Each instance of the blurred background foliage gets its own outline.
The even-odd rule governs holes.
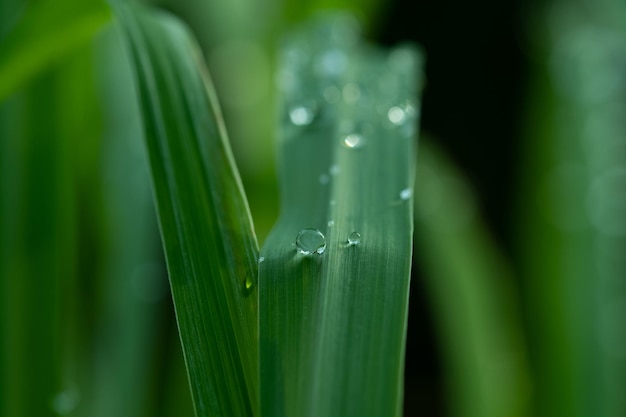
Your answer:
[[[152,3],[181,17],[199,38],[216,87],[261,243],[278,215],[274,163],[275,52],[282,32],[321,9],[350,8],[360,18],[370,39],[388,45],[408,40],[422,45],[427,58],[416,191],[416,238],[407,345],[405,408],[406,416],[593,416],[626,416],[626,200],[626,3],[620,0],[411,1],[343,0],[242,0],[222,1],[160,0]],[[0,416],[191,416],[193,412],[169,293],[144,152],[136,93],[127,57],[107,5],[97,0],[0,0]]]

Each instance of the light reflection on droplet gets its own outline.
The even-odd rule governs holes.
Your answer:
[[[364,139],[361,135],[354,133],[352,133],[345,136],[344,137],[342,142],[345,147],[351,149],[355,149],[360,148],[364,146]]]
[[[407,200],[411,198],[412,196],[412,189],[410,188],[406,188],[400,191],[400,199],[403,200]]]
[[[355,246],[361,243],[361,234],[355,231],[350,234],[347,239],[347,242],[349,246]]]
[[[297,105],[289,110],[289,117],[291,121],[294,125],[301,126],[309,125],[313,121],[315,113],[312,107],[303,105]]]
[[[388,119],[395,125],[399,125],[403,124],[406,120],[406,115],[404,111],[404,110],[399,107],[395,106],[394,106],[389,109],[389,110],[387,114]]]

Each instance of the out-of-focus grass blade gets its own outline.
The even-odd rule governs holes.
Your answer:
[[[52,416],[73,411],[77,404],[77,343],[76,327],[77,315],[76,284],[77,248],[73,142],[78,131],[75,123],[67,123],[75,97],[63,88],[67,73],[74,65],[70,62],[43,74],[18,96],[0,107],[0,214],[0,305],[1,335],[0,364],[1,374],[0,414],[4,416]]]
[[[197,415],[250,416],[258,414],[258,363],[256,265],[258,251],[249,213],[210,83],[194,41],[182,24],[167,15],[119,5],[116,8],[123,26],[136,72],[159,218],[181,338]]]
[[[102,0],[63,0],[61,1],[42,1],[34,3],[25,12],[7,36],[0,40],[0,101],[16,90],[25,82],[47,66],[63,57],[66,53],[90,40],[94,34],[110,19],[110,10]]]
[[[90,401],[80,414],[92,417],[115,416],[119,417],[164,416],[159,413],[165,397],[173,394],[191,409],[189,388],[184,379],[179,380],[175,390],[165,388],[170,381],[167,368],[170,357],[177,365],[183,361],[166,355],[170,346],[179,344],[175,329],[162,325],[170,322],[171,302],[152,194],[146,149],[143,141],[141,115],[130,58],[124,49],[119,25],[110,25],[102,33],[97,42],[95,66],[98,70],[99,92],[106,127],[97,157],[101,164],[94,164],[102,178],[99,190],[104,198],[100,201],[93,197],[86,203],[97,204],[106,216],[107,236],[100,251],[101,267],[96,286],[100,290],[94,308],[93,339],[97,341],[94,345],[94,362],[90,380]],[[185,414],[181,408],[180,415],[193,415],[193,410]]]
[[[407,304],[412,248],[412,192],[415,124],[419,106],[415,96],[419,85],[419,58],[412,49],[397,49],[388,55],[359,44],[358,23],[344,15],[316,22],[290,38],[283,51],[283,62],[279,78],[283,93],[279,150],[281,193],[281,216],[263,248],[259,274],[262,412],[265,417],[298,416],[397,416],[401,413]]]
[[[530,334],[535,336],[531,341],[532,361],[536,376],[537,416],[574,417],[592,415],[602,417],[626,415],[626,362],[625,358],[626,300],[624,294],[626,271],[626,194],[626,82],[626,9],[621,1],[603,1],[596,4],[591,13],[586,2],[577,0],[553,0],[546,8],[536,10],[539,18],[532,20],[546,23],[533,27],[535,62],[530,100],[529,126],[523,188],[525,198],[520,201],[520,231]]]
[[[445,365],[449,412],[456,417],[520,417],[528,414],[530,394],[529,377],[518,302],[515,298],[509,269],[484,230],[478,218],[476,205],[466,183],[437,149],[424,139],[419,152],[416,187],[416,254],[424,267],[425,281],[434,309]]]

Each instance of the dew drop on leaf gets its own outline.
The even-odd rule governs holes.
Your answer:
[[[355,231],[350,234],[347,239],[347,242],[349,246],[355,246],[361,243],[361,234]]]
[[[349,149],[355,149],[363,147],[365,143],[364,137],[360,135],[355,133],[351,133],[349,134],[344,136],[342,142],[345,147]]]
[[[402,190],[401,189],[400,196],[401,200],[406,200],[410,199],[412,195],[412,191],[411,188],[406,188]]]
[[[407,118],[405,113],[403,109],[399,107],[395,106],[394,106],[389,109],[389,110],[387,114],[388,119],[395,125],[401,125],[405,122]]]
[[[289,118],[292,123],[297,126],[305,126],[310,124],[314,121],[315,113],[314,107],[307,105],[297,105],[292,107],[289,111]]]
[[[323,254],[325,250],[326,246],[325,237],[319,230],[315,229],[302,229],[298,234],[295,242],[298,253],[305,255],[319,254]]]

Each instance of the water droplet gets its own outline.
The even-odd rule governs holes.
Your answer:
[[[358,101],[361,96],[361,90],[357,84],[353,83],[349,83],[344,86],[342,90],[342,95],[344,100],[348,103],[354,103]]]
[[[626,237],[626,221],[624,214],[626,211],[626,199],[623,191],[626,187],[626,168],[612,168],[602,173],[593,181],[588,194],[587,207],[589,212],[591,223],[598,233],[615,238],[622,238]]]
[[[258,263],[261,263],[265,261],[265,257],[263,256],[262,256],[258,258]]]
[[[344,52],[338,49],[332,49],[324,52],[316,59],[316,71],[322,75],[335,76],[344,72],[347,67],[348,60]]]
[[[297,105],[289,110],[289,117],[291,121],[294,125],[301,126],[305,126],[311,124],[315,116],[315,111],[313,106],[307,105]]]
[[[329,204],[332,206],[336,205],[336,200],[330,200]]]
[[[253,286],[253,281],[251,277],[246,277],[245,284],[245,289],[250,291]]]
[[[321,174],[319,177],[319,182],[323,185],[328,184],[330,180],[330,179],[329,175],[325,174]]]
[[[410,188],[406,188],[402,190],[401,189],[400,196],[401,200],[407,200],[411,198],[412,194],[412,189]]]
[[[328,227],[333,227],[335,223],[334,220],[329,220],[328,223]]]
[[[406,120],[406,116],[405,111],[401,108],[396,106],[392,106],[389,110],[387,114],[388,119],[395,125],[399,125],[403,124]]]
[[[347,242],[349,246],[354,246],[360,244],[361,238],[361,234],[355,231],[350,234],[347,239]]]
[[[335,22],[333,22],[328,29],[332,39],[337,44],[347,46],[352,46],[357,42],[361,31],[360,25],[357,19],[350,14],[345,14],[347,15],[337,17]]]
[[[315,229],[302,229],[298,234],[295,242],[298,253],[305,255],[319,254],[323,254],[325,250],[326,246],[325,237],[319,230]]]
[[[52,397],[51,402],[51,407],[53,411],[60,415],[65,415],[69,414],[76,409],[78,405],[80,400],[79,395],[76,389],[68,389],[57,393],[57,394]]]
[[[342,142],[345,147],[350,149],[354,149],[363,147],[365,142],[363,137],[360,135],[355,133],[351,133],[343,137],[343,141]]]
[[[332,176],[335,176],[339,174],[340,172],[340,168],[339,166],[335,164],[330,167],[329,172]]]
[[[340,100],[341,96],[341,92],[339,90],[336,86],[330,86],[325,89],[323,94],[325,99],[331,104],[336,103]]]
[[[419,59],[414,50],[410,48],[406,47],[399,47],[393,50],[392,50],[388,57],[388,62],[391,69],[397,72],[404,73],[402,72],[413,73],[417,67]]]

